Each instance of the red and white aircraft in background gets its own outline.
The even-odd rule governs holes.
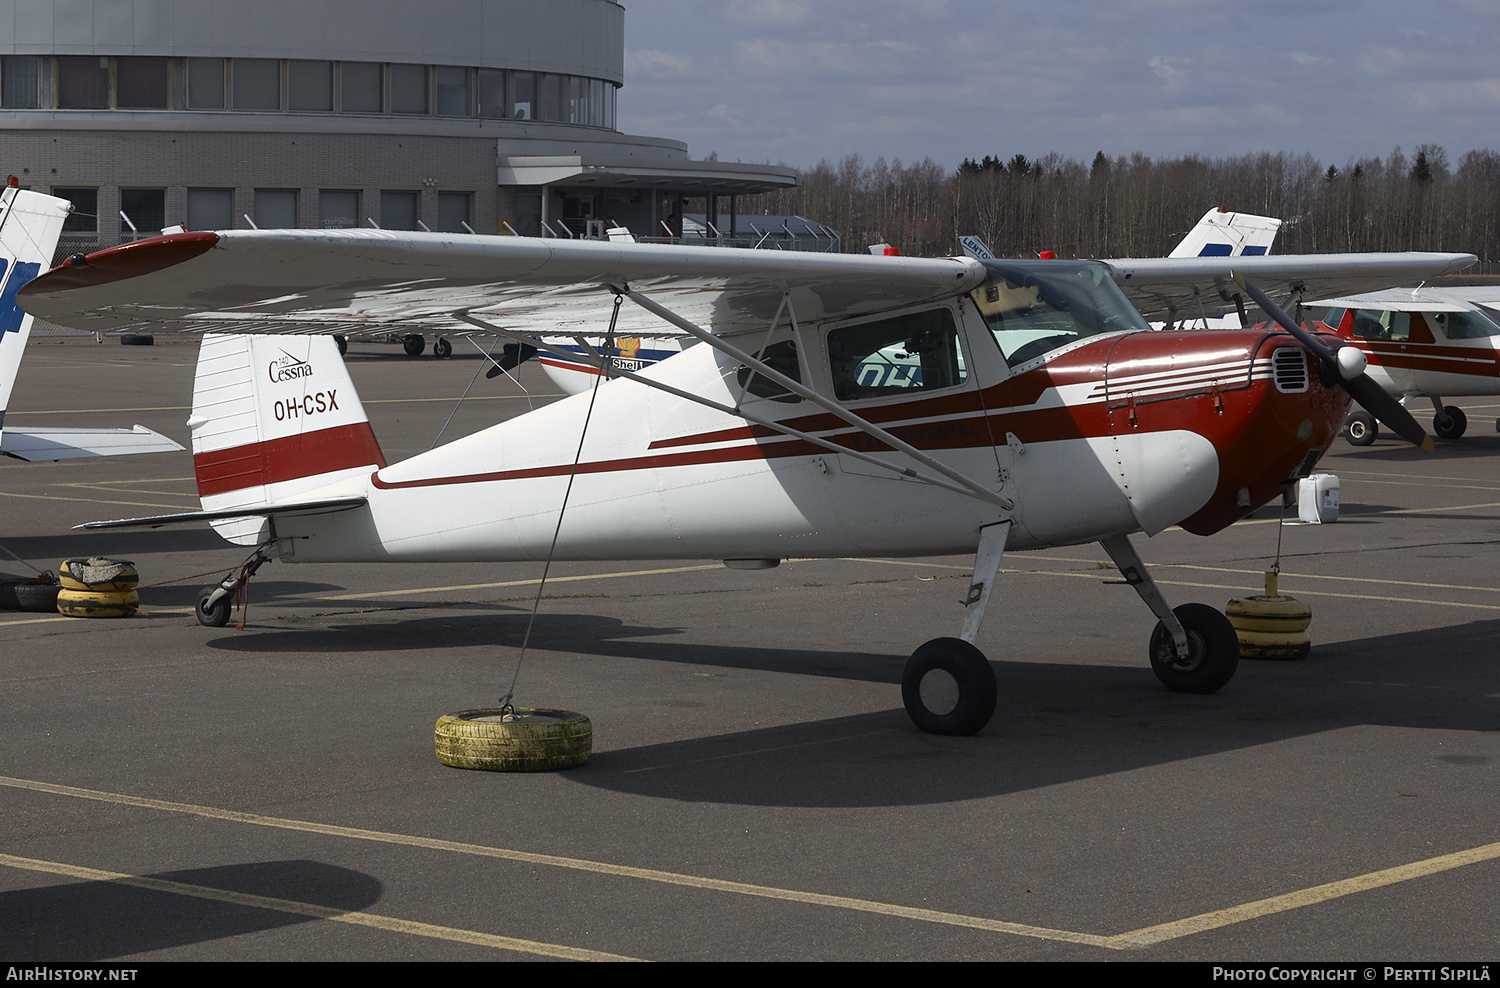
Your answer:
[[[4,420],[33,324],[33,317],[21,310],[16,301],[17,292],[50,264],[65,221],[73,206],[68,201],[18,188],[13,177],[0,194],[0,454],[30,461],[182,450],[182,445],[138,424],[132,429],[28,426],[23,428]]]
[[[909,556],[977,552],[960,635],[935,639],[915,650],[902,679],[905,707],[922,730],[963,735],[981,729],[995,708],[995,673],[974,644],[1004,552],[1098,541],[1159,620],[1148,651],[1154,672],[1171,690],[1210,693],[1231,679],[1239,656],[1236,635],[1223,614],[1200,603],[1170,608],[1129,539],[1177,525],[1203,536],[1223,529],[1305,477],[1337,434],[1352,394],[1413,441],[1431,442],[1406,411],[1363,375],[1357,351],[1294,325],[1257,287],[1345,291],[1436,275],[1472,263],[1472,254],[1427,254],[1155,259],[1099,262],[924,259],[363,231],[188,232],[75,258],[25,288],[21,304],[43,318],[82,328],[205,332],[190,424],[203,512],[100,524],[206,520],[231,541],[287,561],[389,561],[719,558],[731,567],[768,568],[786,557]],[[394,327],[496,333],[546,353],[550,336],[569,334],[609,376],[592,389],[395,464],[386,462],[331,338],[311,334],[388,335]],[[1185,304],[1203,292],[1251,293],[1288,331],[1150,331],[1121,285]],[[618,370],[588,339],[662,335],[684,332],[701,344],[641,372]],[[922,373],[872,385],[857,374],[870,355],[895,349],[919,363]],[[227,619],[233,580],[204,592],[199,615],[211,625]]]
[[[1500,394],[1500,286],[1477,287],[1394,289],[1367,294],[1327,299],[1311,304],[1331,306],[1323,322],[1342,339],[1366,354],[1369,376],[1405,404],[1427,396],[1434,407],[1433,431],[1440,439],[1459,439],[1468,428],[1464,410],[1444,403],[1444,397],[1491,396]],[[1356,408],[1345,423],[1345,436],[1352,444],[1362,446],[1373,443],[1379,431],[1374,417]]]

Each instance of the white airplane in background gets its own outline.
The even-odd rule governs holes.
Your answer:
[[[182,450],[182,445],[140,425],[128,430],[30,426],[22,428],[4,421],[24,351],[32,329],[33,317],[21,310],[16,301],[17,292],[50,263],[65,220],[72,208],[68,201],[18,188],[14,177],[0,194],[0,454],[30,461]]]
[[[1375,293],[1324,299],[1312,304],[1331,306],[1323,321],[1327,328],[1366,355],[1370,377],[1405,404],[1426,396],[1434,407],[1433,431],[1440,439],[1457,440],[1467,431],[1467,417],[1460,407],[1444,404],[1444,397],[1492,396],[1500,394],[1500,285],[1452,288],[1392,289]],[[1379,434],[1375,419],[1363,411],[1354,410],[1345,422],[1345,437],[1356,446],[1372,444]]]
[[[1209,210],[1168,256],[1173,258],[1263,256],[1269,253],[1282,220],[1230,211],[1221,206]],[[531,349],[512,344],[488,376],[492,377],[535,355],[550,380],[568,395],[588,391],[599,372],[585,348],[599,348],[604,342],[596,336],[579,344],[566,337],[551,337],[552,351],[536,355]],[[609,356],[615,369],[638,372],[695,344],[696,340],[685,333],[658,337],[625,337],[616,339]],[[915,360],[886,353],[871,355],[859,371],[860,376],[873,380],[920,371]],[[1243,323],[1234,315],[1210,317],[1205,314],[1184,323],[1181,328],[1239,328]],[[981,238],[971,235],[959,237],[964,254],[981,261],[997,259]],[[635,242],[622,227],[610,230],[611,239]],[[886,251],[871,248],[871,253],[886,257]],[[1156,329],[1166,324],[1153,323]]]
[[[960,633],[918,647],[902,675],[905,708],[923,731],[967,735],[986,725],[996,704],[996,675],[975,643],[1004,552],[1098,541],[1159,620],[1148,649],[1152,670],[1170,690],[1208,694],[1228,682],[1238,662],[1237,636],[1223,613],[1200,603],[1169,607],[1129,538],[1176,525],[1203,536],[1223,529],[1305,477],[1337,434],[1351,394],[1413,442],[1432,443],[1406,411],[1363,374],[1357,350],[1298,327],[1256,286],[1371,286],[1465,267],[1472,254],[1421,254],[1160,259],[1101,262],[901,258],[354,230],[181,233],[72,259],[22,290],[24,308],[64,326],[205,332],[190,423],[202,512],[91,524],[100,527],[205,520],[233,543],[257,547],[258,562],[720,559],[733,568],[770,568],[786,557],[977,555]],[[332,340],[324,334],[381,335],[395,325],[499,335],[547,353],[549,337],[693,336],[701,344],[641,372],[617,370],[599,348],[583,347],[607,375],[596,387],[395,464],[387,464]],[[1151,331],[1119,287],[1133,284],[1174,300],[1223,285],[1248,293],[1288,330]],[[868,355],[894,345],[920,359],[922,375],[872,387],[855,372]],[[235,576],[201,597],[200,621],[223,624]]]

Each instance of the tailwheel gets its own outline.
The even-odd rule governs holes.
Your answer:
[[[1466,416],[1462,409],[1455,406],[1450,405],[1444,407],[1441,413],[1435,416],[1433,422],[1433,432],[1439,438],[1447,440],[1455,440],[1461,437],[1466,430],[1467,424]]]
[[[1233,678],[1239,659],[1239,645],[1235,629],[1227,617],[1212,607],[1198,603],[1187,603],[1172,610],[1186,632],[1189,645],[1189,654],[1185,657],[1178,656],[1171,632],[1159,621],[1150,641],[1150,659],[1153,670],[1164,685],[1176,692],[1207,694],[1216,692]]]
[[[973,645],[957,638],[938,638],[926,643],[916,650],[906,664],[902,681],[902,695],[907,712],[918,728],[927,733],[958,736],[974,734],[985,726],[992,717],[997,699],[997,686],[993,670],[983,654]]]
[[[1347,417],[1345,424],[1345,436],[1350,445],[1361,446],[1367,446],[1373,444],[1378,434],[1378,426],[1373,416],[1363,411],[1354,411]]]

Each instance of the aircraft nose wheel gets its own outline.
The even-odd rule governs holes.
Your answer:
[[[938,638],[926,643],[916,650],[906,664],[902,681],[902,695],[907,712],[918,728],[927,733],[956,736],[973,734],[982,729],[992,717],[997,699],[997,686],[993,670],[982,652],[969,643],[953,638]]]
[[[1172,610],[1187,633],[1190,653],[1185,659],[1178,656],[1171,634],[1159,621],[1150,641],[1150,659],[1153,670],[1163,685],[1176,692],[1207,694],[1215,692],[1228,683],[1235,673],[1239,658],[1239,643],[1235,630],[1227,617],[1212,607],[1198,603],[1187,603]]]
[[[1373,416],[1363,411],[1357,411],[1350,414],[1345,423],[1345,436],[1350,445],[1361,446],[1367,446],[1373,444],[1378,434],[1378,427]]]
[[[231,610],[231,597],[227,594],[221,594],[215,600],[215,592],[222,589],[216,585],[201,589],[195,611],[198,622],[205,627],[222,627],[227,624]]]
[[[1437,437],[1447,440],[1455,440],[1461,437],[1467,429],[1467,419],[1463,410],[1455,406],[1450,405],[1444,407],[1442,414],[1434,417],[1433,422],[1433,431]]]

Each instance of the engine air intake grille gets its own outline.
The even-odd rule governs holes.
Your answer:
[[[1285,347],[1274,350],[1272,357],[1274,382],[1278,391],[1282,393],[1305,393],[1309,387],[1309,375],[1305,351],[1299,347]]]

